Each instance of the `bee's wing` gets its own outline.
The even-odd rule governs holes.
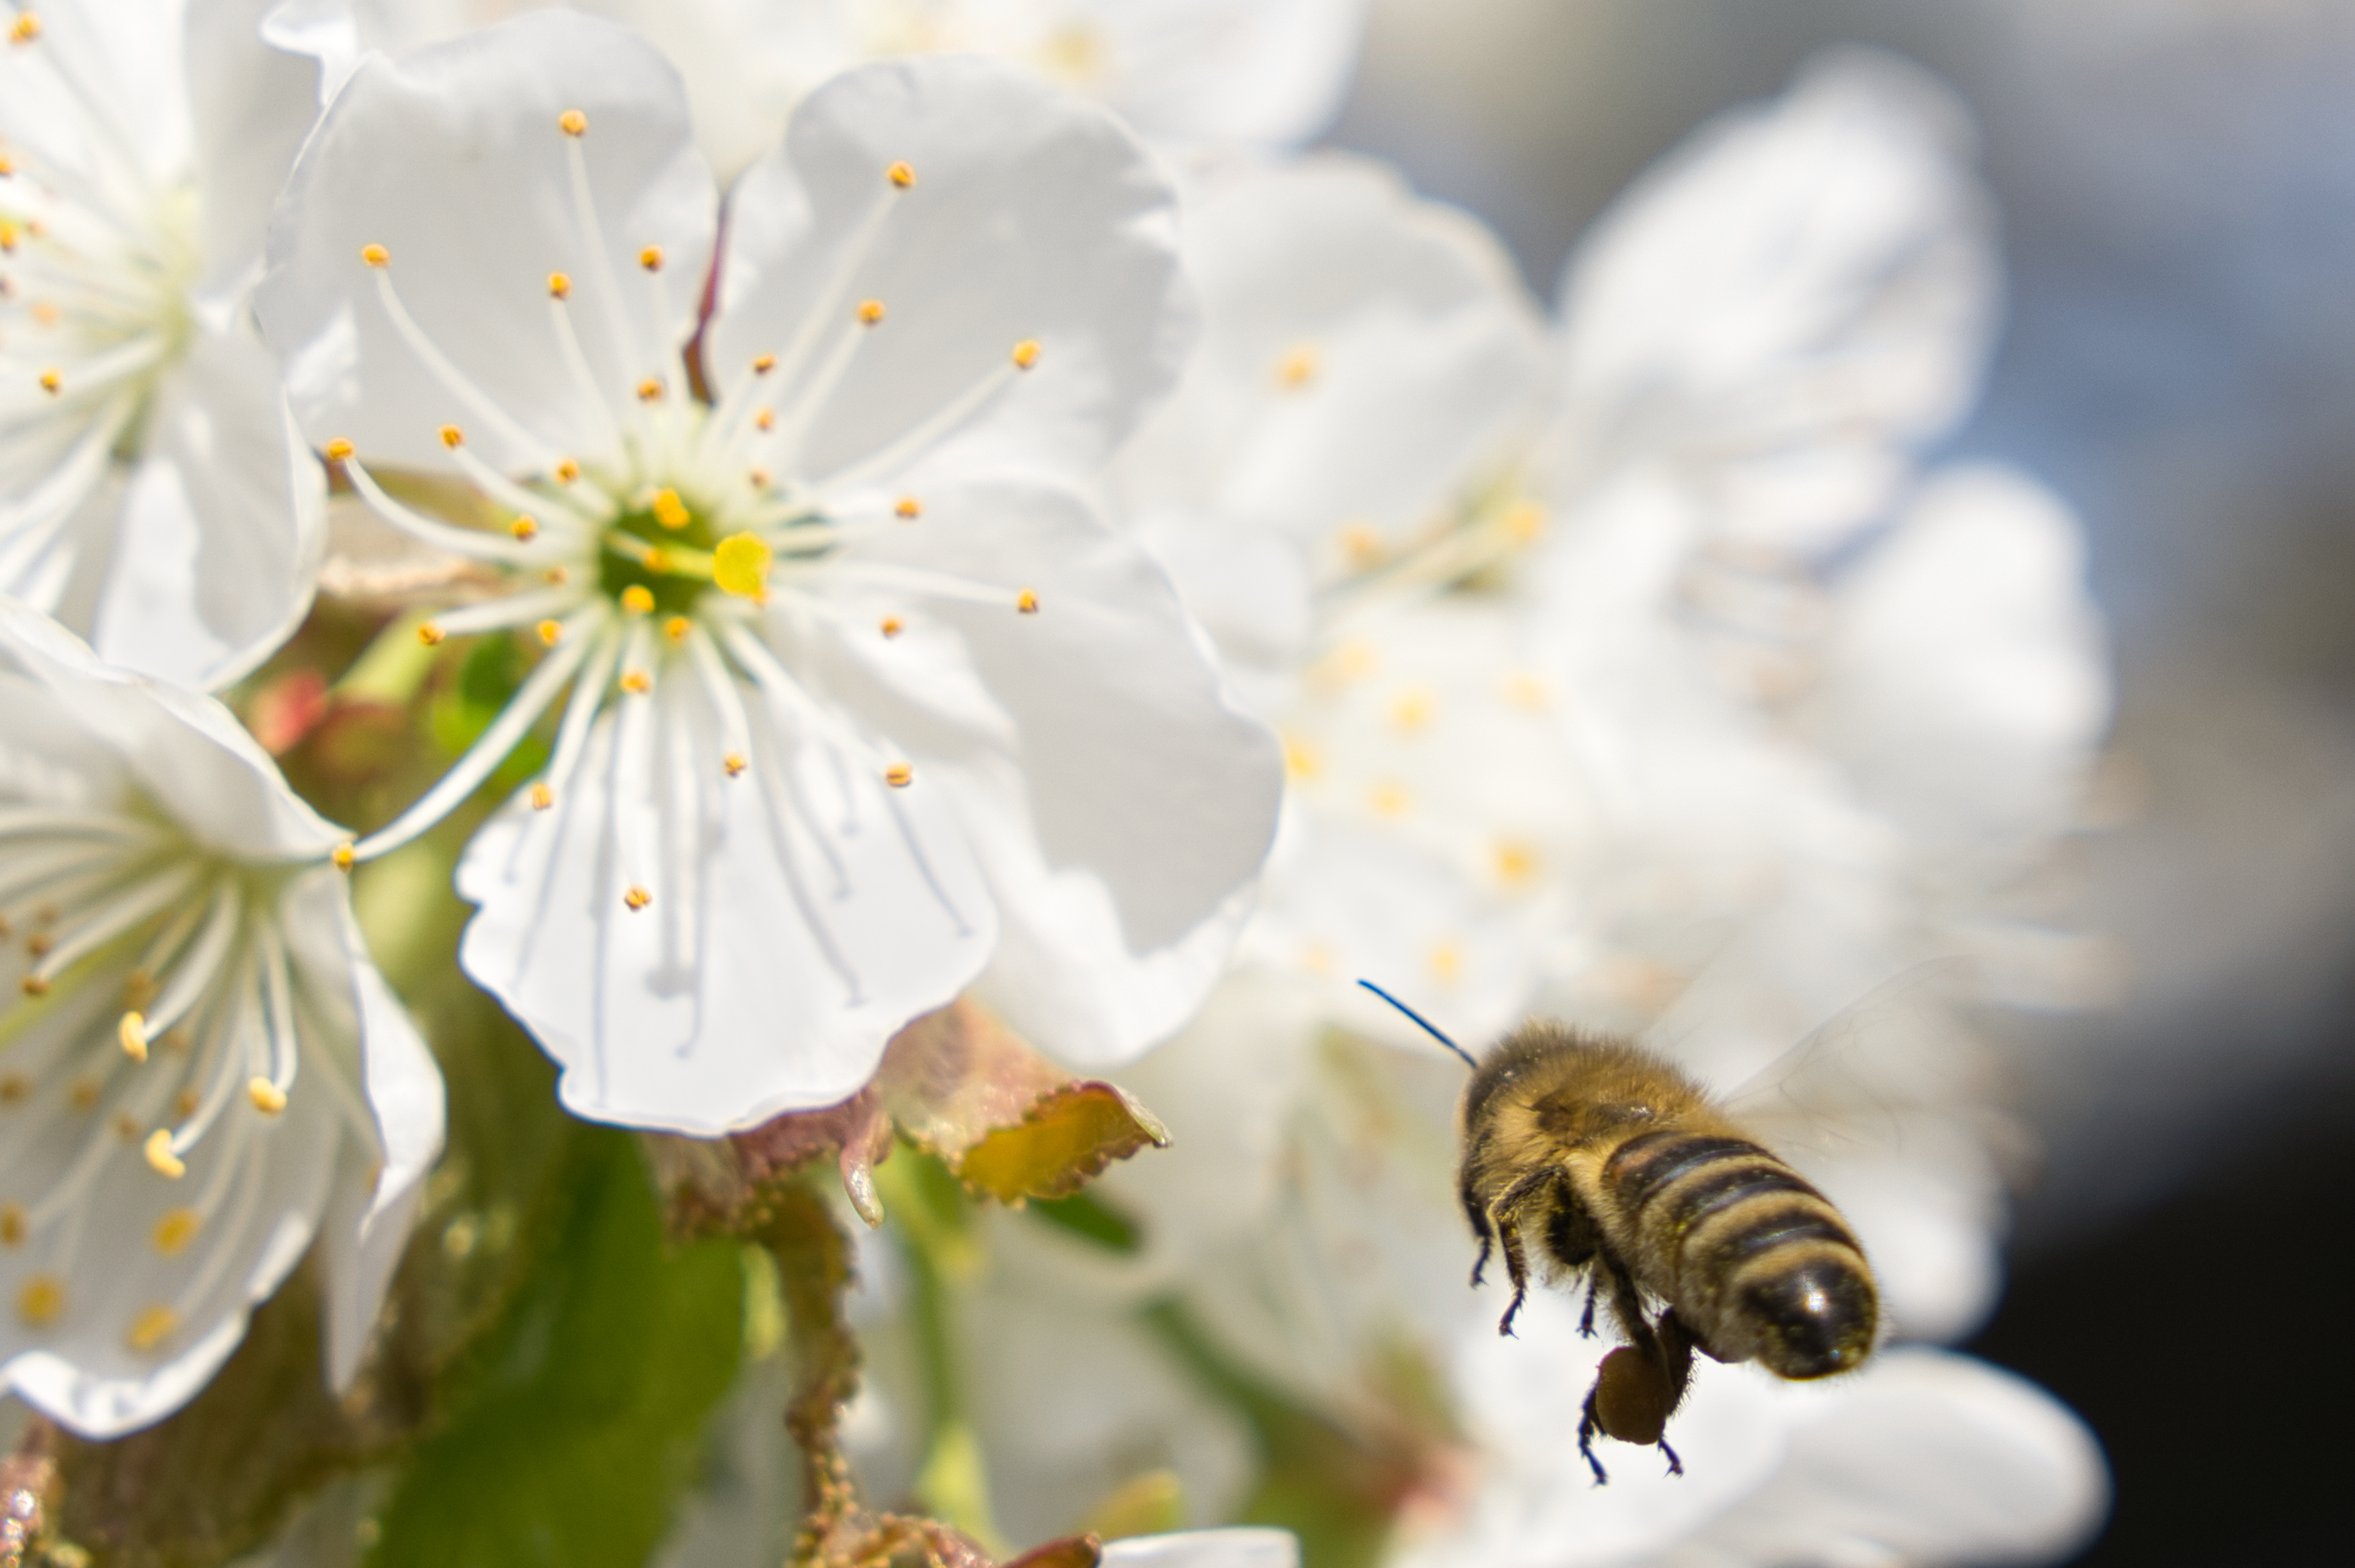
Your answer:
[[[1786,1155],[1808,1155],[1838,1160],[1897,1157],[1989,1098],[1979,1061],[1953,1009],[1954,997],[1967,994],[1968,961],[1947,958],[1915,965],[1846,1006],[1763,1069],[1721,1095],[1719,1108],[1733,1121]]]

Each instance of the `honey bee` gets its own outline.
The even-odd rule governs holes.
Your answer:
[[[1481,1251],[1472,1276],[1476,1286],[1493,1252],[1501,1252],[1513,1293],[1498,1329],[1508,1334],[1527,1294],[1532,1249],[1550,1279],[1582,1273],[1588,1286],[1582,1332],[1592,1334],[1598,1294],[1626,1342],[1605,1357],[1585,1401],[1577,1440],[1599,1484],[1609,1478],[1592,1446],[1597,1432],[1625,1443],[1659,1445],[1675,1474],[1683,1467],[1665,1438],[1666,1424],[1683,1397],[1696,1350],[1723,1363],[1754,1360],[1785,1380],[1813,1380],[1857,1369],[1873,1350],[1879,1319],[1876,1282],[1852,1230],[1820,1191],[1746,1133],[1682,1070],[1639,1046],[1541,1021],[1522,1027],[1477,1061],[1433,1027],[1370,983],[1361,982],[1433,1034],[1474,1068],[1460,1105],[1460,1199]]]

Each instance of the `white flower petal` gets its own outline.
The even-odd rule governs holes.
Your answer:
[[[1099,91],[1146,135],[1181,141],[1297,146],[1326,131],[1341,108],[1356,66],[1368,0],[1080,0],[1040,9],[1062,13],[1060,38],[1100,37],[1112,64],[1071,72],[1074,86]]]
[[[636,35],[571,13],[549,10],[396,58],[365,60],[327,111],[297,164],[271,233],[270,271],[256,299],[267,337],[282,357],[296,420],[314,444],[348,437],[373,461],[447,467],[441,426],[454,423],[496,467],[520,474],[547,466],[549,454],[620,461],[621,453],[579,451],[580,439],[606,422],[565,365],[551,318],[550,273],[572,278],[569,313],[604,398],[621,400],[643,377],[661,377],[678,396],[675,353],[692,330],[709,261],[716,196],[693,139],[677,73]],[[456,375],[439,377],[377,295],[382,282]],[[581,157],[603,243],[587,240],[569,160]],[[559,117],[576,109],[587,117],[584,135],[568,136]],[[639,262],[645,247],[661,248],[661,272],[650,277]],[[372,270],[361,256],[365,246],[385,246],[389,264]]]
[[[205,292],[236,299],[257,279],[270,212],[300,145],[314,121],[315,66],[267,46],[261,33],[261,20],[275,0],[186,0],[186,65],[197,185],[202,204],[199,241]]]
[[[1106,1543],[1099,1560],[1103,1568],[1297,1568],[1301,1555],[1297,1540],[1287,1531],[1261,1527],[1233,1527],[1222,1529],[1122,1539]]]
[[[95,609],[90,641],[102,657],[118,666],[200,689],[213,689],[244,675],[284,641],[308,611],[325,540],[324,475],[285,414],[273,359],[241,329],[229,336],[202,335],[182,365],[161,384],[122,511],[111,564]]]
[[[827,342],[854,332],[858,302],[879,301],[889,314],[868,330],[801,449],[801,468],[817,480],[890,450],[912,421],[994,386],[983,405],[911,469],[894,464],[880,482],[915,486],[976,471],[1067,475],[1096,464],[1175,377],[1191,323],[1170,304],[1178,288],[1169,188],[1147,155],[1108,112],[991,61],[947,57],[858,68],[835,79],[803,102],[781,147],[745,173],[730,196],[729,237],[705,358],[715,386],[724,386],[759,355],[781,354],[787,393],[797,334],[814,321]],[[1036,368],[1017,372],[1008,357],[1024,341],[1039,346]],[[913,185],[895,189],[885,172],[899,162],[913,169]]]
[[[731,780],[718,764],[724,749],[691,682],[680,676],[623,703],[657,703],[664,728],[640,748],[616,741],[627,715],[611,709],[600,718],[569,788],[543,813],[518,795],[475,836],[459,869],[459,891],[480,907],[461,949],[466,972],[496,994],[566,1070],[559,1090],[568,1107],[588,1117],[709,1136],[848,1097],[870,1076],[890,1037],[911,1018],[949,1002],[986,962],[996,929],[993,905],[945,799],[950,787],[921,767],[909,789],[892,790],[868,759],[846,752],[744,694],[754,741],[749,771]],[[652,901],[634,911],[623,901],[633,884],[646,889]],[[659,834],[659,853],[635,835]]]

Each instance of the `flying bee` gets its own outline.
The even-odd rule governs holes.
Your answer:
[[[1754,1360],[1783,1379],[1811,1380],[1854,1370],[1872,1352],[1879,1320],[1876,1282],[1851,1228],[1821,1192],[1746,1133],[1682,1070],[1639,1046],[1541,1021],[1523,1026],[1479,1061],[1379,987],[1361,981],[1462,1056],[1475,1072],[1460,1103],[1460,1199],[1481,1251],[1472,1276],[1476,1286],[1493,1252],[1501,1252],[1514,1295],[1498,1328],[1508,1334],[1527,1294],[1532,1250],[1548,1279],[1582,1273],[1588,1285],[1582,1331],[1592,1335],[1598,1295],[1627,1343],[1606,1356],[1585,1402],[1577,1437],[1599,1484],[1609,1477],[1592,1449],[1594,1434],[1663,1449],[1672,1472],[1682,1473],[1664,1430],[1685,1392],[1695,1350],[1724,1363]]]

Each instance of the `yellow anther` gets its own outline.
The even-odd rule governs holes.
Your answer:
[[[1509,886],[1524,886],[1535,879],[1539,867],[1539,855],[1533,848],[1515,840],[1501,840],[1495,845],[1493,851],[1494,869],[1498,880]]]
[[[37,932],[27,936],[26,945],[29,954],[36,958],[45,957],[51,950],[54,939],[46,933]]]
[[[549,272],[548,280],[548,288],[550,297],[559,301],[568,299],[572,289],[572,282],[568,274],[560,271]]]
[[[900,189],[911,188],[916,182],[916,173],[911,165],[904,161],[895,161],[887,167],[886,177],[892,186]]]
[[[11,1202],[0,1206],[0,1244],[11,1247],[20,1246],[26,1239],[28,1232],[26,1211],[20,1204]]]
[[[0,178],[11,177],[15,172],[13,163],[5,154],[0,154]]]
[[[118,1025],[118,1040],[123,1053],[135,1061],[146,1061],[149,1052],[149,1042],[144,1016],[138,1010],[129,1010],[123,1015]]]
[[[1374,785],[1369,792],[1368,803],[1376,813],[1388,816],[1401,816],[1410,808],[1412,799],[1411,793],[1403,785],[1392,781],[1384,781]]]
[[[12,1072],[0,1076],[0,1106],[11,1106],[20,1104],[29,1096],[32,1089],[31,1080],[23,1073]]]
[[[1441,941],[1431,947],[1427,955],[1428,965],[1434,981],[1444,985],[1451,985],[1461,976],[1465,955],[1460,945],[1451,941]]]
[[[756,375],[765,376],[774,369],[777,361],[775,354],[764,353],[755,357],[751,362],[751,368]]]
[[[906,763],[895,763],[885,768],[883,777],[888,784],[895,788],[906,787],[912,781],[912,766]]]
[[[660,527],[669,530],[683,529],[691,520],[691,511],[683,502],[676,489],[665,488],[656,492],[651,503],[651,510],[655,519]]]
[[[748,471],[748,481],[757,490],[767,490],[773,482],[773,474],[765,467],[754,466]]]
[[[511,521],[508,531],[517,542],[529,542],[536,538],[539,530],[536,518],[528,515],[519,515]]]
[[[1025,588],[1018,592],[1016,601],[1016,607],[1020,614],[1036,614],[1039,608],[1039,600],[1038,594],[1032,590]]]
[[[1533,543],[1542,533],[1549,519],[1547,508],[1537,501],[1523,499],[1507,509],[1501,520],[1501,525],[1508,537],[1518,544]]]
[[[24,12],[17,16],[11,27],[10,36],[12,43],[26,44],[34,41],[42,35],[42,24],[37,13]]]
[[[1324,771],[1324,759],[1321,751],[1312,743],[1304,739],[1287,736],[1283,742],[1284,756],[1287,775],[1298,783],[1309,783],[1321,776]]]
[[[30,312],[37,323],[43,327],[55,326],[62,317],[61,309],[53,301],[38,300],[30,304]],[[37,235],[40,231],[37,227],[31,231]]]
[[[536,624],[536,634],[545,645],[553,646],[559,642],[563,634],[562,623],[553,620],[543,620]]]
[[[757,410],[753,421],[757,429],[764,432],[773,430],[776,419],[773,411],[766,406]]]
[[[879,626],[880,635],[888,639],[896,637],[900,635],[904,628],[902,621],[899,617],[887,615],[880,620]]]
[[[544,782],[535,782],[530,787],[528,798],[532,808],[536,811],[544,811],[550,808],[555,802],[551,787]]]
[[[554,475],[560,484],[570,485],[580,478],[581,470],[578,463],[570,458],[559,459],[554,469]]]
[[[1305,344],[1294,347],[1279,359],[1274,370],[1274,378],[1278,385],[1285,390],[1297,390],[1308,385],[1317,378],[1321,369],[1321,355],[1314,346]]]
[[[186,1175],[186,1164],[172,1148],[172,1135],[169,1129],[158,1128],[148,1136],[144,1146],[144,1152],[146,1161],[156,1173],[169,1179],[177,1180]]]
[[[767,574],[773,556],[770,546],[755,534],[742,531],[719,541],[713,550],[712,564],[714,583],[725,592],[758,601],[765,596]]]
[[[898,500],[894,507],[895,515],[904,520],[914,521],[922,516],[922,508],[920,501],[914,496],[904,496]]]
[[[1502,679],[1502,693],[1507,702],[1516,707],[1530,710],[1542,709],[1549,704],[1550,690],[1544,678],[1531,671],[1509,671]]]
[[[389,266],[389,253],[386,247],[378,243],[368,243],[361,248],[360,256],[365,264],[372,268],[384,268]]]
[[[49,980],[36,973],[28,973],[21,978],[20,988],[26,996],[37,998],[47,996],[50,989]]]
[[[151,1232],[151,1239],[156,1251],[165,1256],[175,1256],[184,1251],[200,1229],[201,1218],[194,1209],[182,1207],[170,1210],[158,1219]]]
[[[739,776],[749,767],[749,761],[742,753],[731,751],[723,755],[723,768],[727,775],[731,778]]]
[[[139,1144],[145,1129],[143,1124],[127,1111],[119,1111],[115,1115],[113,1125],[118,1136],[126,1144]]]
[[[674,644],[683,644],[691,631],[691,623],[686,616],[673,615],[666,620],[663,628],[665,637]]]
[[[59,394],[62,389],[62,373],[58,368],[47,368],[39,373],[38,383],[42,390],[53,396]]]
[[[1373,673],[1380,662],[1379,653],[1373,645],[1361,639],[1350,639],[1337,645],[1312,667],[1311,675],[1329,683],[1344,684],[1357,680]]]
[[[623,672],[618,684],[623,692],[633,695],[644,695],[651,689],[651,676],[645,669],[633,668]]]
[[[560,112],[558,121],[559,130],[566,135],[576,138],[585,135],[589,122],[584,112],[575,107]]]
[[[463,430],[455,424],[444,424],[439,428],[439,438],[445,448],[455,449],[463,445],[464,441]]]
[[[417,629],[417,635],[421,643],[429,647],[437,646],[445,640],[445,634],[436,622],[427,621],[420,624]]]
[[[561,564],[554,564],[545,569],[541,574],[542,581],[553,586],[563,586],[569,580],[569,569]]]
[[[1338,545],[1351,565],[1361,570],[1378,564],[1386,553],[1385,542],[1378,530],[1366,522],[1353,522],[1343,527],[1336,536]]]
[[[20,229],[13,223],[0,219],[0,253],[13,253],[16,249],[21,234]]]
[[[623,903],[633,912],[641,912],[652,902],[652,892],[642,885],[632,885],[623,893]]]
[[[1422,728],[1431,720],[1435,710],[1436,699],[1429,686],[1415,685],[1404,688],[1395,693],[1390,705],[1389,715],[1391,724],[1400,731],[1410,733]]]
[[[288,1103],[287,1093],[268,1077],[256,1076],[249,1080],[247,1091],[250,1101],[257,1112],[265,1116],[274,1117],[283,1112]]]
[[[337,870],[349,871],[355,863],[355,846],[349,840],[336,845],[329,859]]]
[[[349,439],[338,437],[331,439],[326,443],[323,452],[329,462],[341,463],[352,458],[357,448]]]
[[[20,1287],[16,1301],[16,1310],[21,1320],[28,1327],[42,1328],[53,1323],[62,1315],[66,1303],[66,1288],[63,1280],[54,1275],[43,1274],[32,1276]]]
[[[664,251],[659,245],[649,245],[643,248],[638,254],[638,261],[642,268],[649,272],[659,272],[664,262]]]
[[[861,325],[870,326],[879,324],[885,318],[886,307],[879,300],[870,298],[862,301],[857,307],[857,317]]]
[[[141,1353],[152,1352],[159,1348],[177,1331],[180,1320],[177,1313],[168,1306],[158,1303],[142,1308],[126,1331],[126,1342],[133,1351]]]
[[[95,1109],[102,1092],[102,1085],[94,1078],[86,1075],[75,1079],[69,1086],[69,1098],[75,1110],[86,1114]]]
[[[1039,360],[1042,350],[1039,342],[1034,339],[1025,339],[1018,342],[1011,351],[1011,361],[1018,369],[1027,371],[1032,368]]]
[[[650,402],[661,400],[665,389],[663,381],[658,378],[650,376],[639,382],[635,389],[636,395],[641,401]]]
[[[632,584],[624,589],[620,596],[621,606],[625,612],[635,614],[650,613],[655,604],[650,590],[642,584]]]

